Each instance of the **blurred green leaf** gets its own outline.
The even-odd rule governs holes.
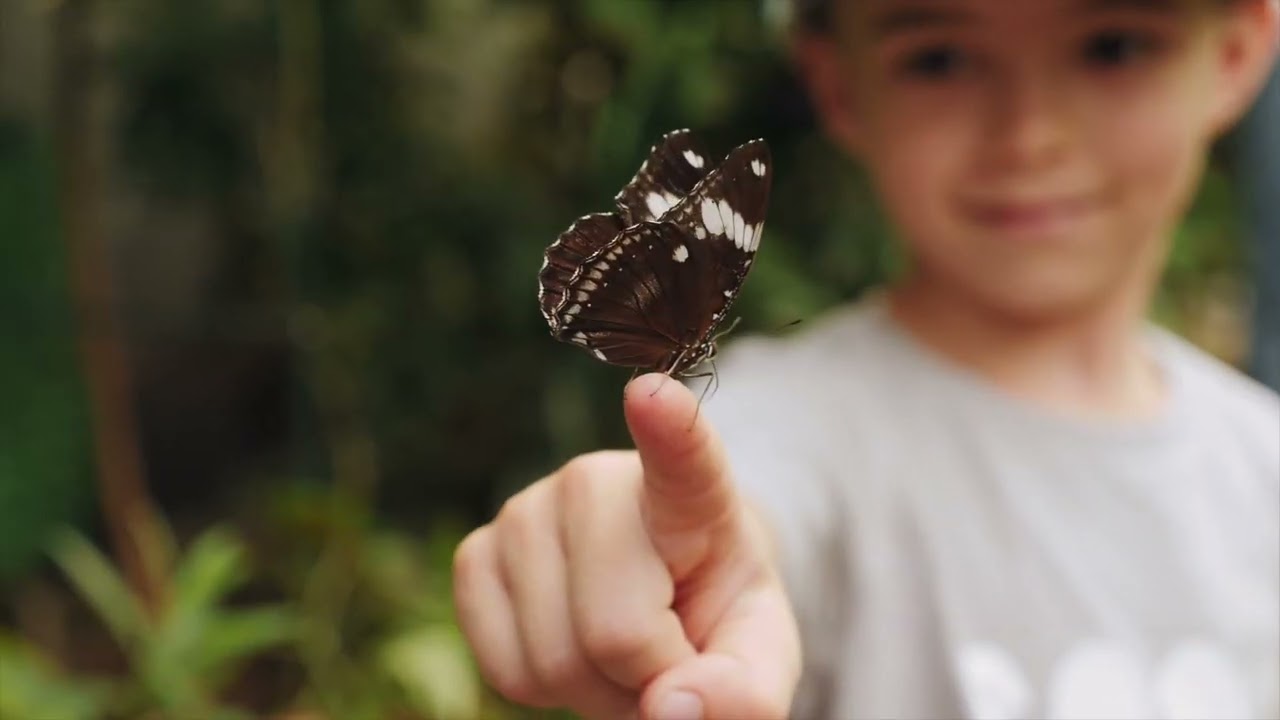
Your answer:
[[[292,610],[284,607],[256,607],[217,616],[209,624],[209,631],[201,649],[198,668],[201,672],[212,673],[225,668],[230,664],[241,661],[262,651],[296,639],[297,633],[297,619]]]
[[[91,606],[123,650],[130,654],[136,652],[147,634],[145,614],[139,602],[120,573],[100,551],[75,531],[65,530],[57,535],[51,546],[50,554],[83,599]]]
[[[384,645],[381,658],[389,673],[400,682],[413,706],[427,717],[442,720],[466,720],[477,716],[481,705],[482,686],[462,634],[454,627],[445,623],[415,628],[392,638]]]
[[[7,632],[0,632],[0,717],[9,720],[96,720],[103,717],[108,704],[110,685],[107,681],[83,677],[68,677],[59,671],[33,647]]]

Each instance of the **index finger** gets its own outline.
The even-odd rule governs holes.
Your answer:
[[[736,507],[735,495],[728,474],[728,465],[721,442],[705,415],[698,412],[698,400],[683,384],[661,373],[650,373],[637,378],[628,384],[624,396],[626,420],[644,468],[644,499],[647,526],[654,537],[715,527],[724,521]]]

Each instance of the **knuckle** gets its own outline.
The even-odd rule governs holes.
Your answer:
[[[582,639],[584,648],[589,656],[602,663],[618,663],[627,661],[642,655],[656,640],[657,635],[653,623],[637,622],[632,618],[611,612],[592,613],[583,618]]]
[[[534,651],[531,661],[535,675],[543,686],[555,692],[565,691],[576,687],[587,679],[587,664],[575,647],[568,643],[561,645],[538,648]]]
[[[590,508],[599,475],[598,464],[585,457],[579,457],[569,462],[563,469],[559,477],[558,490],[558,498],[564,506],[571,512],[579,508]]]
[[[481,676],[492,689],[507,700],[518,704],[534,706],[545,705],[546,700],[540,687],[529,674],[520,668],[501,666],[479,662]]]
[[[469,583],[487,562],[490,529],[486,526],[472,531],[459,544],[454,552],[452,563],[453,573],[456,583]]]
[[[607,462],[608,451],[597,451],[576,456],[563,465],[559,473],[563,484],[588,482],[600,473]]]
[[[603,450],[587,453],[577,456],[566,463],[560,470],[560,474],[565,477],[574,477],[590,480],[602,477],[610,477],[625,472],[634,463],[635,455],[633,451]]]
[[[624,476],[638,472],[639,464],[634,452],[607,450],[580,455],[567,462],[557,473],[558,499],[569,507],[590,509],[594,501],[598,496],[601,485],[614,483]]]
[[[533,492],[535,488],[531,487],[504,502],[495,522],[501,534],[507,541],[516,543],[516,547],[521,547],[540,531],[543,521],[539,516],[539,504],[535,502]]]

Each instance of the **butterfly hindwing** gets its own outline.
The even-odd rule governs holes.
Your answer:
[[[584,216],[573,223],[544,253],[544,262],[539,275],[539,301],[541,312],[554,329],[554,311],[560,304],[563,297],[564,288],[585,259],[614,240],[623,229],[623,222],[613,213],[601,213]]]
[[[715,284],[715,260],[707,245],[696,242],[684,229],[670,222],[643,223],[624,230],[614,242],[588,260],[566,289],[566,299],[557,312],[558,339],[585,347],[600,359],[612,364],[665,370],[683,351],[696,346],[714,311],[708,288]]]

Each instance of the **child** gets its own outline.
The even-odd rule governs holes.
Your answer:
[[[720,362],[722,388],[691,424],[697,398],[660,374],[641,376],[627,386],[623,405],[637,450],[584,455],[523,491],[459,547],[454,572],[459,619],[488,682],[517,703],[569,707],[588,718],[719,719],[784,718],[1259,718],[1280,716],[1280,399],[1248,379],[1143,320],[1176,226],[1196,186],[1211,142],[1246,109],[1275,57],[1280,12],[1270,0],[830,0],[806,0],[795,52],[827,134],[865,166],[912,260],[903,279],[787,340],[740,340]]]

